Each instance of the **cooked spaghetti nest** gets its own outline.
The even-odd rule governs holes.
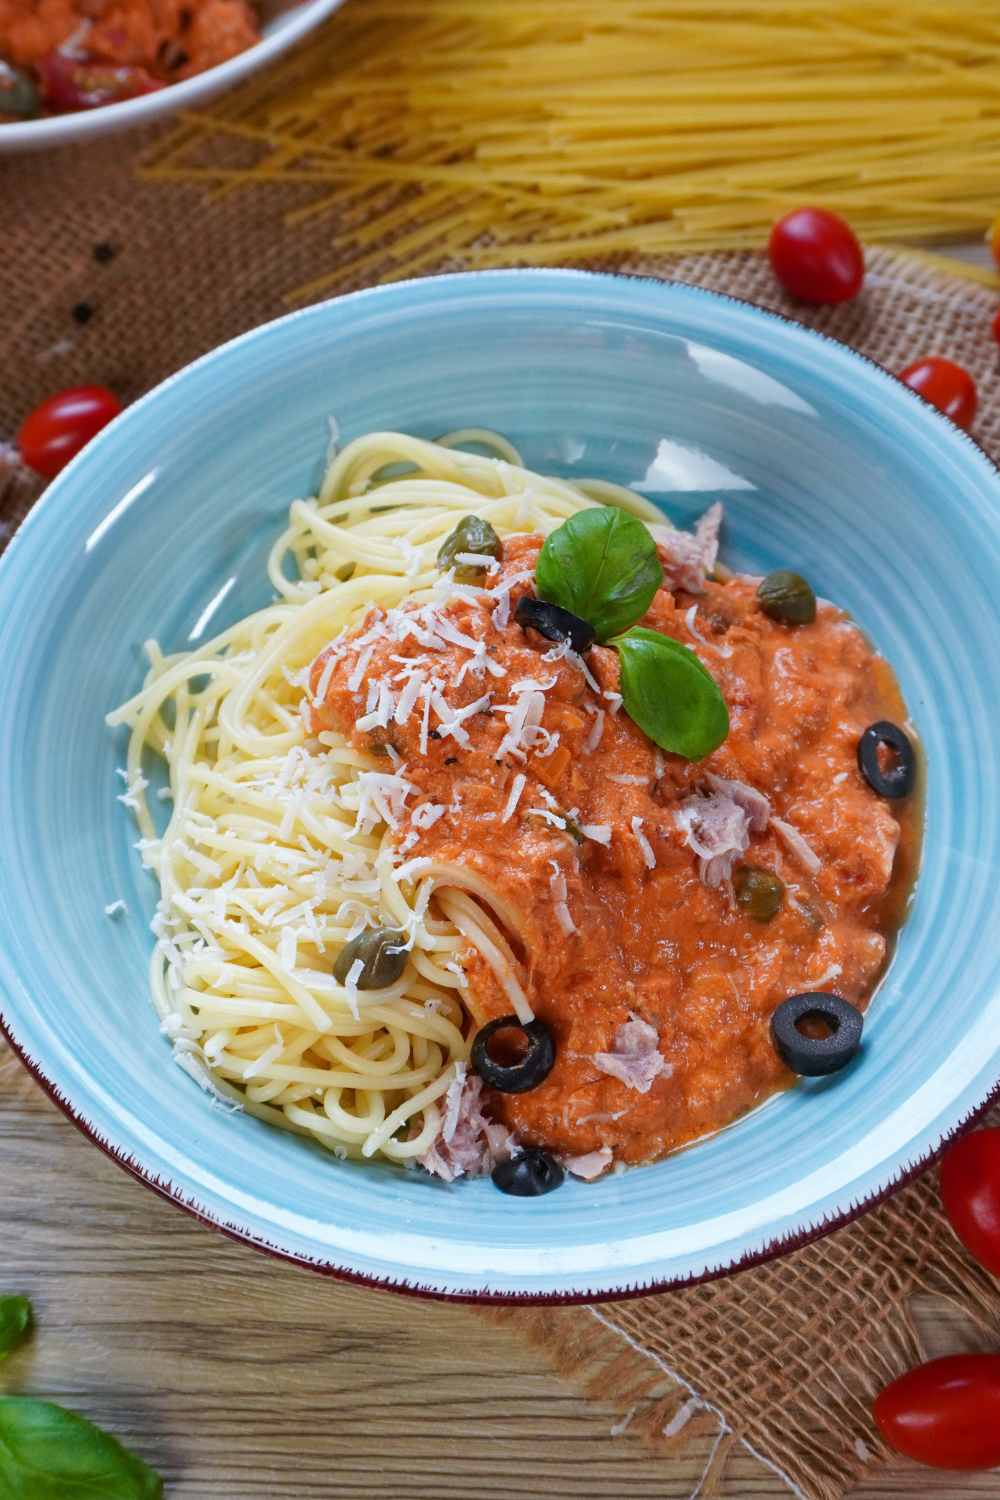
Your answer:
[[[358,626],[372,606],[443,605],[469,590],[437,565],[438,548],[462,516],[476,513],[500,534],[548,533],[575,511],[593,504],[616,504],[663,526],[663,514],[634,492],[600,481],[572,483],[528,471],[514,448],[497,434],[469,429],[429,442],[392,432],[354,439],[330,461],[318,498],[295,500],[267,564],[277,600],[194,650],[167,655],[148,641],[149,670],[142,690],[107,718],[130,729],[122,799],[139,824],[141,857],[161,885],[150,973],[153,1001],[179,1064],[222,1101],[346,1155],[413,1162],[431,1148],[441,1131],[448,1088],[462,1076],[478,1011],[463,972],[463,953],[477,948],[522,1016],[530,1016],[508,934],[517,916],[477,872],[441,863],[410,872],[398,847],[392,799],[368,795],[388,767],[332,730],[313,739],[306,721],[311,663],[335,637]],[[367,928],[386,926],[405,932],[410,959],[399,981],[383,989],[361,991],[332,977],[340,948]],[[165,766],[170,782],[157,795],[170,809],[166,827],[158,833],[148,798],[151,756]],[[488,456],[457,449],[459,443],[488,449]]]

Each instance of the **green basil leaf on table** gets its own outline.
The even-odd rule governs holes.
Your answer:
[[[17,1295],[0,1296],[0,1360],[13,1351],[24,1339],[29,1331],[32,1319],[31,1305],[27,1298]]]
[[[80,1416],[55,1404],[27,1397],[0,1397],[0,1497],[4,1500],[161,1500],[164,1481],[113,1437]]]
[[[536,565],[536,585],[540,597],[567,610],[594,626],[599,642],[632,626],[646,612],[664,576],[654,540],[645,525],[627,512],[614,507],[594,507],[575,513],[547,537]]]
[[[626,712],[660,748],[692,760],[700,760],[717,748],[729,733],[729,712],[717,683],[692,650],[664,634],[638,626],[609,642],[619,651],[622,695]]]

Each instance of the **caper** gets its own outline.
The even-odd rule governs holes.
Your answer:
[[[40,112],[41,105],[39,92],[30,75],[22,69],[14,67],[0,60],[0,116],[14,116],[21,119],[35,118]]]
[[[346,984],[353,967],[360,959],[362,967],[354,986],[359,990],[373,990],[386,988],[397,981],[405,969],[408,953],[405,934],[396,929],[382,927],[364,931],[345,945],[335,962],[333,974],[339,984]]]
[[[733,879],[735,898],[738,905],[747,915],[759,922],[768,922],[778,913],[783,901],[785,888],[781,879],[769,871],[746,865],[737,869]]]
[[[463,517],[441,545],[437,555],[438,566],[444,569],[455,567],[456,580],[469,582],[480,578],[485,568],[457,562],[458,554],[473,554],[500,559],[502,555],[502,542],[490,523],[471,513]]]
[[[576,844],[582,845],[584,841],[584,835],[580,823],[568,813],[562,813],[566,826],[566,831]]]
[[[767,575],[758,587],[757,594],[761,609],[772,619],[788,624],[805,624],[814,621],[816,613],[816,598],[813,590],[806,580],[796,573],[788,570],[777,570]]]

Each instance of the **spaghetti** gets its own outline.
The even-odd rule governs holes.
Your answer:
[[[346,641],[375,604],[385,611],[423,608],[427,627],[450,600],[480,594],[437,567],[437,550],[457,519],[473,511],[503,536],[518,532],[547,533],[575,511],[598,503],[587,488],[527,472],[513,447],[494,435],[468,429],[433,444],[387,432],[359,439],[334,456],[317,500],[295,500],[267,568],[278,600],[192,652],[170,655],[148,642],[150,669],[143,689],[107,719],[130,730],[122,800],[137,818],[141,859],[160,881],[150,979],[153,1001],[179,1064],[224,1101],[344,1154],[412,1162],[428,1155],[444,1127],[448,1096],[462,1091],[472,1021],[484,1019],[467,984],[462,955],[476,949],[519,1017],[532,1014],[508,934],[518,934],[520,915],[511,902],[466,864],[407,859],[398,835],[406,789],[405,769],[358,750],[342,732],[310,733],[310,706],[322,700],[326,681],[309,690],[310,666],[332,639]],[[332,959],[362,932],[387,925],[400,933],[409,956],[403,977],[384,989],[366,992],[331,977]],[[166,828],[158,832],[149,803],[148,755],[164,762],[170,780],[160,795],[172,805]],[[662,525],[662,513],[630,491],[600,483],[594,492]],[[489,447],[490,458],[453,450],[457,442]],[[363,657],[352,679],[356,690],[365,684]],[[490,607],[501,606],[507,594],[499,588]]]

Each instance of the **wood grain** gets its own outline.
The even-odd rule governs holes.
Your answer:
[[[6,1390],[43,1395],[74,1407],[114,1431],[166,1476],[168,1500],[483,1500],[483,1496],[523,1500],[688,1500],[698,1483],[708,1452],[707,1439],[678,1459],[653,1458],[627,1434],[612,1437],[613,1405],[585,1400],[543,1368],[513,1336],[466,1308],[426,1303],[332,1283],[227,1241],[134,1183],[68,1124],[0,1043],[0,1291],[20,1291],[33,1298],[38,1326],[32,1341],[3,1367]],[[855,1493],[855,1500],[925,1495],[944,1500],[1000,1495],[1000,1475],[950,1479],[902,1467]],[[750,1455],[735,1458],[721,1492],[732,1500],[778,1500],[790,1492]],[[964,1330],[931,1309],[922,1310],[933,1352],[960,1346]]]

